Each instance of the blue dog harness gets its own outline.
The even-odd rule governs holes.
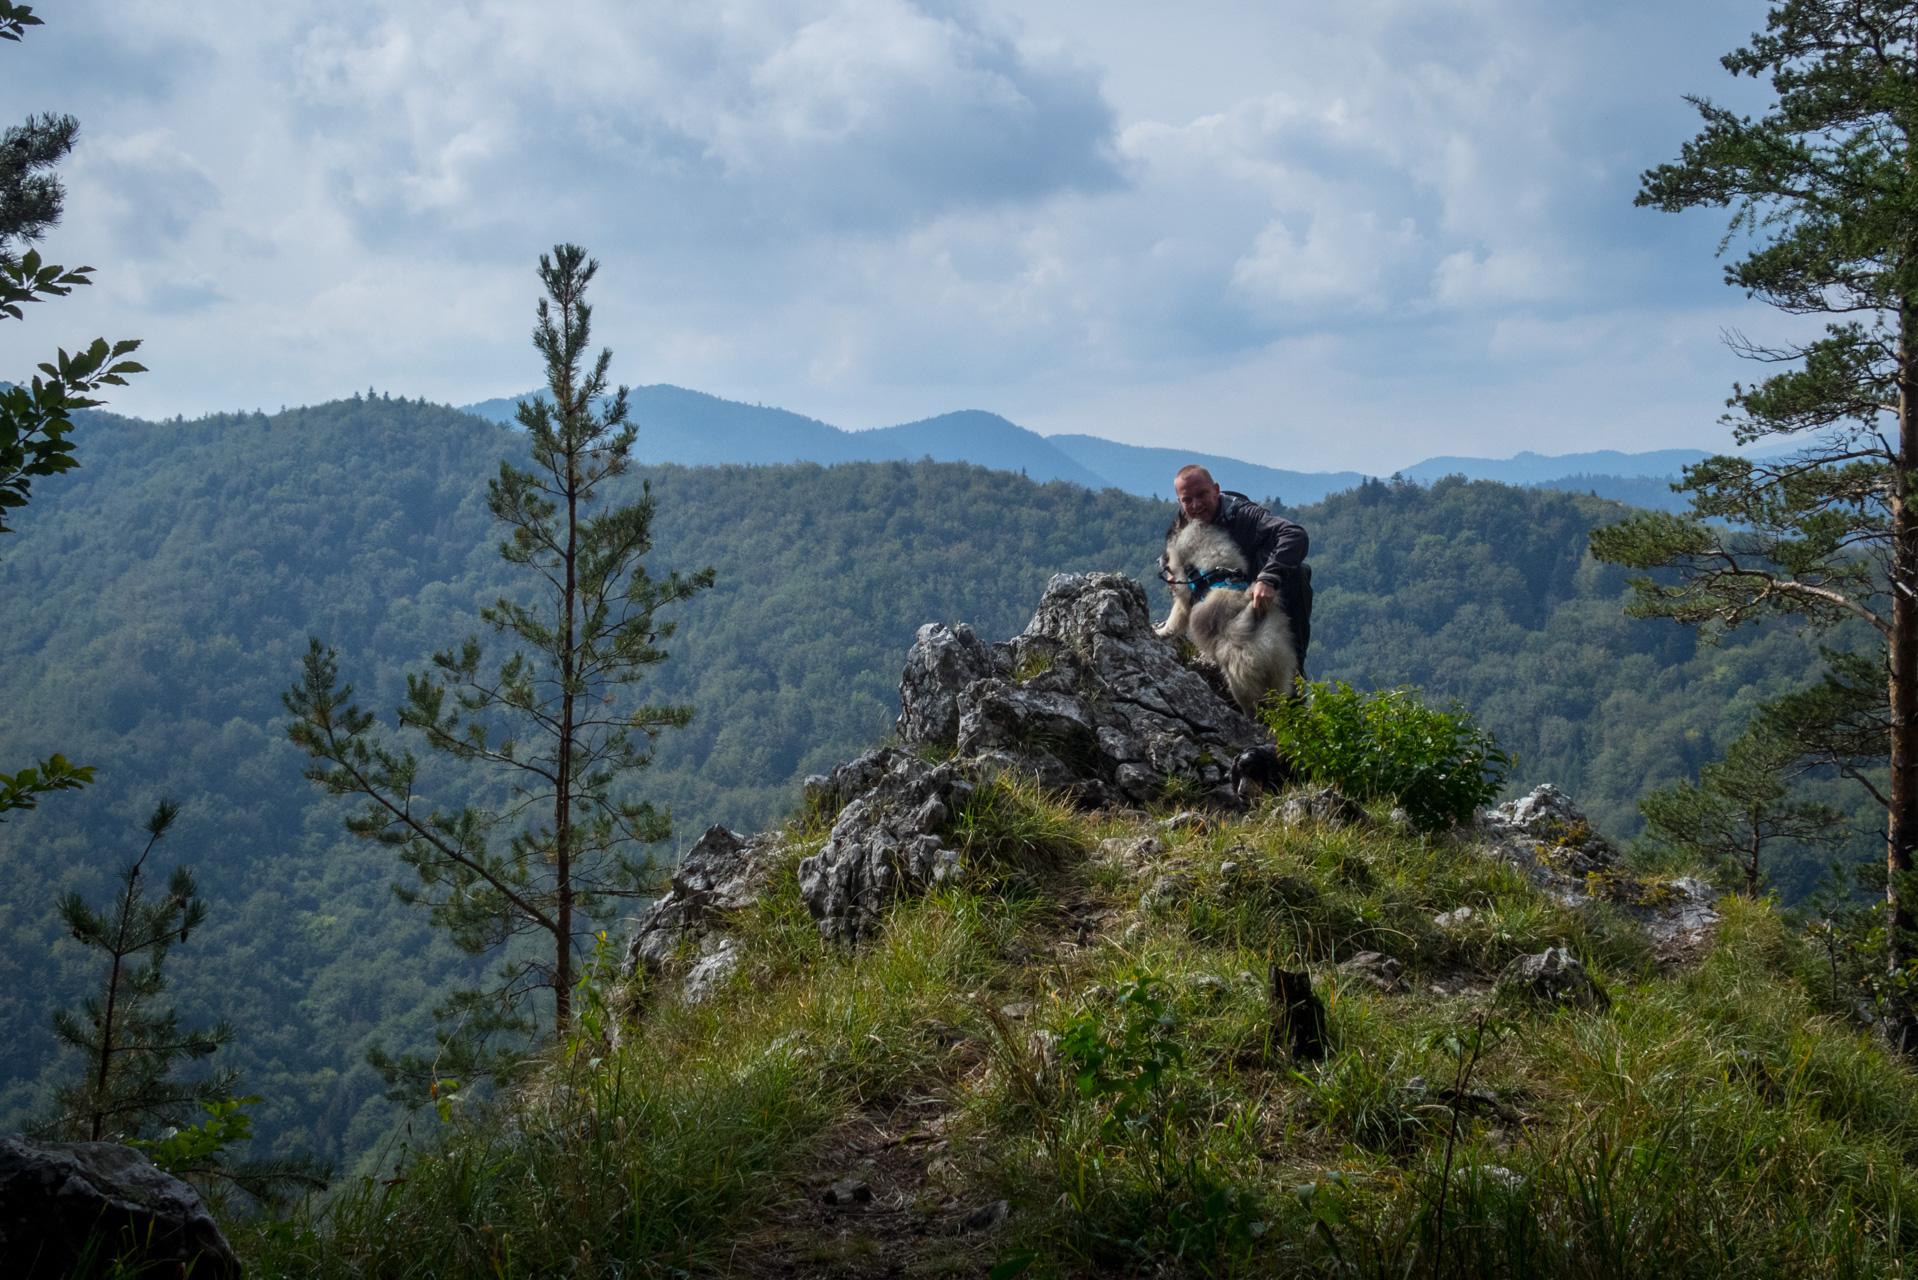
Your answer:
[[[1212,589],[1223,587],[1233,589],[1250,588],[1250,581],[1235,570],[1223,568],[1201,573],[1189,566],[1185,575],[1185,582],[1192,592],[1192,605],[1198,605]],[[1161,578],[1170,585],[1174,580],[1170,575],[1162,571]]]

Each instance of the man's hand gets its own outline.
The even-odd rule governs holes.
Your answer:
[[[1264,614],[1275,598],[1275,590],[1264,580],[1256,580],[1252,585],[1249,592],[1250,601],[1256,618],[1263,618]]]

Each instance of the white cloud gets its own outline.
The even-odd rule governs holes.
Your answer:
[[[1093,0],[718,0],[693,6],[573,0],[533,16],[500,0],[426,6],[390,0],[252,6],[94,0],[64,8],[19,46],[0,46],[0,118],[53,108],[81,116],[84,142],[68,167],[70,213],[48,250],[98,266],[100,285],[0,335],[5,360],[81,331],[145,335],[152,369],[118,402],[151,413],[322,398],[371,384],[457,402],[525,388],[538,372],[525,340],[537,252],[566,238],[601,256],[600,329],[628,381],[671,381],[868,427],[968,405],[996,409],[1030,425],[1170,443],[1197,422],[1267,462],[1309,447],[1270,438],[1275,405],[1296,422],[1379,423],[1324,435],[1317,466],[1445,432],[1444,450],[1613,444],[1621,423],[1656,424],[1657,443],[1708,437],[1730,368],[1713,345],[1724,296],[1709,258],[1715,227],[1630,210],[1636,175],[1693,131],[1677,93],[1720,88],[1713,61],[1753,19],[1726,0],[1678,11],[1644,1],[1581,13],[1505,0],[1238,1],[1192,8]],[[1642,364],[1629,397],[1593,390],[1553,408],[1550,442],[1531,439],[1541,385],[1603,386],[1593,371],[1639,359],[1652,329],[1697,355]]]

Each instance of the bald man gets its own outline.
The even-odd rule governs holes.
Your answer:
[[[1175,493],[1185,515],[1192,520],[1213,524],[1227,533],[1245,556],[1255,576],[1248,594],[1256,614],[1260,617],[1275,599],[1283,606],[1290,624],[1302,677],[1309,638],[1312,602],[1311,571],[1304,563],[1310,539],[1300,525],[1273,514],[1241,493],[1222,490],[1205,467],[1194,464],[1182,468],[1175,477]]]

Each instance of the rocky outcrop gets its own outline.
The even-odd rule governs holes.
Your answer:
[[[963,710],[959,700],[960,693],[975,681],[992,677],[996,671],[992,648],[982,641],[970,626],[962,623],[950,627],[935,622],[919,627],[914,645],[909,651],[900,686],[901,713],[896,728],[898,737],[905,742],[951,745],[956,739]]]
[[[764,835],[747,838],[715,824],[685,853],[671,876],[671,888],[636,920],[626,948],[622,972],[629,977],[643,969],[653,975],[670,971],[689,947],[696,952],[692,970],[701,980],[687,983],[689,997],[702,998],[730,971],[723,962],[707,963],[723,950],[715,936],[729,916],[757,901],[771,878],[771,865],[781,845],[776,836]]]
[[[1511,961],[1499,975],[1496,989],[1500,997],[1548,1007],[1568,1007],[1586,1010],[1602,1010],[1610,1007],[1610,997],[1565,948],[1555,947],[1536,954],[1520,956]]]
[[[1322,787],[1299,793],[1285,800],[1280,809],[1280,819],[1288,825],[1313,824],[1334,830],[1349,826],[1365,826],[1370,824],[1370,819],[1360,804],[1331,787]]]
[[[1706,883],[1690,878],[1664,880],[1636,875],[1621,865],[1619,855],[1610,843],[1593,831],[1587,818],[1559,788],[1546,782],[1527,795],[1479,815],[1478,827],[1487,855],[1520,867],[1534,886],[1567,906],[1580,907],[1607,901],[1638,923],[1661,947],[1683,947],[1700,942],[1721,917],[1713,906],[1717,895]]]
[[[808,781],[812,803],[839,807],[829,837],[819,853],[799,863],[799,891],[826,941],[854,945],[872,933],[885,907],[898,897],[956,877],[961,871],[958,852],[946,847],[941,833],[974,787],[959,765],[934,765],[898,748],[885,748],[859,757],[826,777]]]
[[[1172,644],[1153,632],[1144,587],[1124,575],[1057,575],[1050,580],[1033,618],[1021,636],[989,646],[966,627],[929,624],[920,629],[902,677],[898,737],[907,744],[950,748],[963,758],[1002,754],[1086,807],[1143,802],[1156,796],[1174,777],[1198,784],[1220,808],[1244,804],[1226,780],[1230,761],[1265,738],[1261,730],[1214,690],[1200,674],[1181,663]]]
[[[74,1274],[93,1239],[92,1269],[79,1274],[104,1274],[122,1257],[127,1273],[191,1274],[199,1280],[238,1280],[242,1269],[193,1188],[155,1167],[139,1149],[111,1143],[40,1143],[17,1137],[0,1138],[0,1275],[27,1280],[52,1280]]]
[[[1338,965],[1338,971],[1363,979],[1385,994],[1401,993],[1406,990],[1402,976],[1404,968],[1403,962],[1394,957],[1372,950],[1358,953]]]
[[[1612,868],[1618,856],[1610,844],[1594,832],[1584,814],[1556,785],[1544,782],[1527,795],[1482,813],[1478,828],[1502,859],[1541,868],[1561,878],[1577,878]],[[1540,888],[1552,888],[1541,882]]]

